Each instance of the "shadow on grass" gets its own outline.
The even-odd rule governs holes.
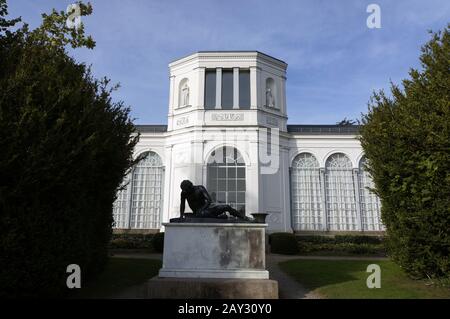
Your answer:
[[[68,298],[110,298],[128,288],[132,286],[140,284],[157,275],[162,263],[161,260],[128,258],[110,258],[107,266],[104,272],[100,274],[97,278],[85,283],[82,280],[82,287],[73,291]]]

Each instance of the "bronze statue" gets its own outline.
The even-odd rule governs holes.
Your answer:
[[[204,186],[200,185],[194,186],[190,180],[183,180],[180,186],[182,190],[181,194],[180,213],[181,220],[184,218],[185,204],[185,200],[187,200],[190,208],[192,209],[193,217],[216,218],[228,218],[226,212],[240,219],[250,221],[251,219],[247,217],[243,211],[239,211],[226,204],[213,204],[211,197]]]

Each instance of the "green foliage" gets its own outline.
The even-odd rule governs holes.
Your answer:
[[[66,53],[65,45],[94,47],[89,37],[85,37],[82,29],[72,32],[62,27],[64,14],[53,13],[44,17],[43,25],[32,32],[25,25],[13,31],[7,29],[15,23],[6,22],[6,4],[4,0],[0,0],[0,221],[0,296],[58,296],[67,292],[66,281],[66,267],[70,264],[80,264],[84,280],[100,272],[107,261],[107,247],[110,240],[113,220],[112,207],[119,186],[125,173],[133,163],[132,152],[137,138],[130,138],[135,129],[129,118],[129,109],[111,100],[111,90],[108,79],[98,80],[93,78],[88,67],[77,62]],[[83,15],[90,13],[89,6],[85,7]]]
[[[153,248],[152,242],[153,234],[113,234],[109,246],[110,249],[147,249],[152,250]]]
[[[395,299],[410,298],[414,299],[435,298],[450,298],[450,290],[441,285],[436,284],[432,286],[429,281],[413,280],[406,275],[403,269],[393,262],[385,260],[373,260],[367,259],[365,260],[291,260],[279,263],[280,268],[301,284],[313,292],[318,294],[326,298],[332,298],[347,299],[354,298],[358,299],[389,298]],[[368,264],[376,264],[380,266],[381,270],[381,288],[373,289],[368,289],[366,283],[367,279],[370,274],[366,272]]]
[[[385,255],[385,247],[383,237],[360,235],[344,235],[326,236],[313,235],[309,236],[297,236],[299,247],[302,254],[329,255],[350,255],[354,254],[359,255]]]
[[[344,243],[363,244],[379,244],[383,242],[383,237],[374,236],[358,235],[336,235],[333,240],[337,243]]]
[[[152,245],[154,250],[159,253],[163,253],[164,247],[164,233],[165,232],[155,233],[152,239]]]
[[[270,251],[273,253],[290,255],[297,254],[299,251],[297,240],[295,235],[291,233],[272,233],[269,237]]]
[[[422,70],[410,70],[410,79],[403,80],[403,88],[391,84],[391,96],[387,96],[383,91],[373,94],[368,113],[363,118],[361,132],[361,143],[369,162],[368,169],[374,179],[375,191],[382,201],[382,219],[387,228],[388,240],[388,247],[390,254],[410,275],[420,277],[433,277],[448,276],[450,272],[450,101],[450,35],[448,26],[443,31],[433,34],[431,39],[422,49],[421,60]]]

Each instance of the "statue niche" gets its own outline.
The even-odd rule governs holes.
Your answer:
[[[270,107],[274,108],[275,106],[275,96],[274,98],[275,90],[275,84],[273,79],[272,78],[268,78],[266,81],[266,104],[265,102],[266,107]]]
[[[181,107],[187,106],[191,104],[189,104],[190,94],[190,89],[188,83],[188,79],[184,78],[180,83],[179,97],[179,101],[178,106]]]

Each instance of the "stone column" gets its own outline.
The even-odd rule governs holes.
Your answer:
[[[199,67],[198,70],[198,78],[197,103],[198,109],[204,109],[204,101],[205,81],[205,67]],[[193,101],[194,103],[196,102],[194,101]]]
[[[321,191],[322,199],[321,203],[323,208],[322,212],[322,216],[323,224],[322,222],[323,230],[328,232],[329,228],[327,216],[326,194],[325,172],[325,168],[320,168],[319,172],[320,172]]]
[[[175,99],[175,89],[176,91],[175,84],[175,76],[171,75],[169,78],[170,84],[169,91],[170,89],[169,96],[169,115],[172,115],[174,110],[176,106]]]
[[[171,218],[170,214],[171,200],[171,187],[172,187],[171,183],[173,171],[172,167],[173,167],[172,157],[173,145],[167,145],[165,148],[165,159],[164,166],[165,164],[164,176],[163,199],[163,207],[162,222],[168,222]]]
[[[358,181],[358,169],[353,169],[353,179],[355,192],[354,193],[356,198],[355,199],[356,208],[357,216],[357,226],[361,232],[362,230],[363,232],[362,216],[362,212],[361,208],[360,197]]]
[[[233,68],[233,109],[238,109],[239,107],[239,68],[235,67],[237,68]]]
[[[250,108],[253,109],[257,109],[258,107],[258,93],[260,89],[260,70],[257,66],[254,66],[250,67],[250,101],[251,99]]]
[[[216,71],[216,102],[215,109],[221,109],[222,107],[221,97],[222,81],[222,68],[217,68]]]
[[[279,95],[280,110],[282,112],[280,113],[287,114],[286,105],[286,92],[285,87],[286,77],[284,76],[282,76],[280,82],[281,83],[279,93],[280,97]]]

